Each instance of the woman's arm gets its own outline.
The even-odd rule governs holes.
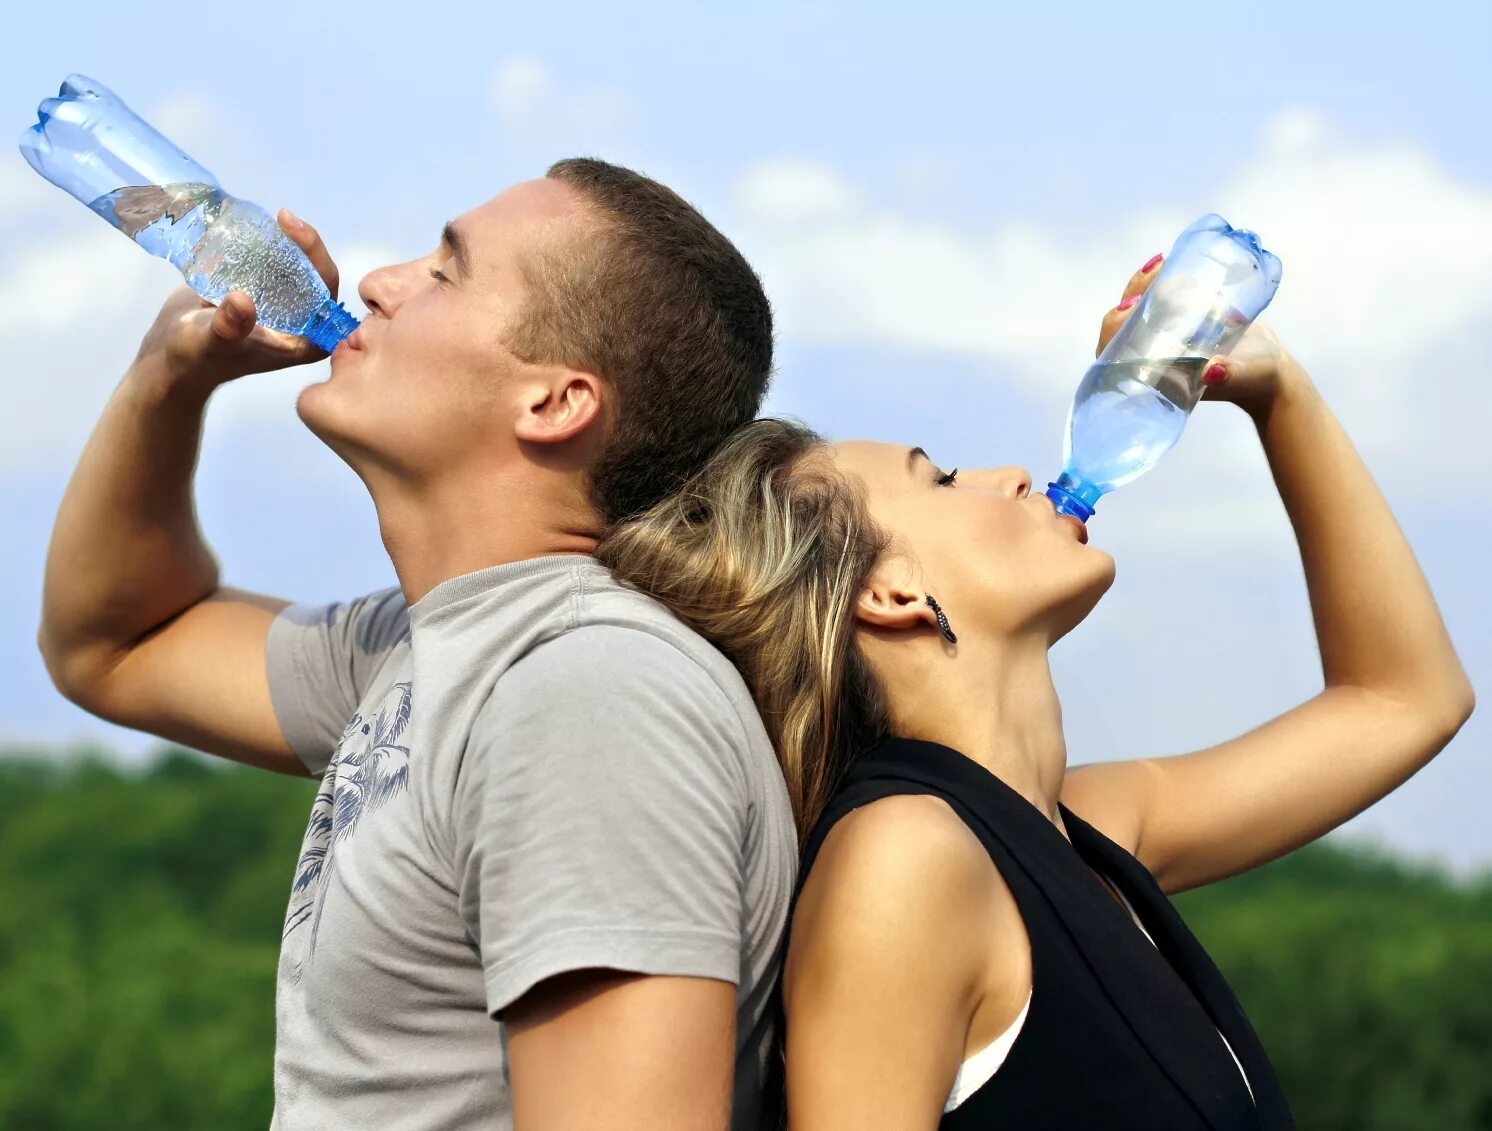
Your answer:
[[[937,1126],[963,1054],[971,1017],[985,988],[991,953],[997,953],[1001,927],[988,854],[943,802],[926,796],[894,796],[871,803],[842,819],[827,839],[813,867],[795,912],[784,980],[789,1125],[795,1131],[831,1131],[872,1127],[886,1131],[927,1131]]]
[[[1359,455],[1306,373],[1263,327],[1256,327],[1224,365],[1225,379],[1208,394],[1240,404],[1253,418],[1300,549],[1324,674],[1324,690],[1304,704],[1231,741],[1183,756],[1089,766],[1070,774],[1062,799],[1076,811],[1123,831],[1134,852],[1167,891],[1185,890],[1260,865],[1322,835],[1393,790],[1443,748],[1473,711],[1474,694],[1413,552]]]

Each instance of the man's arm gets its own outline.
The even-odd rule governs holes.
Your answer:
[[[215,309],[185,287],[169,298],[92,434],[60,505],[46,564],[39,646],[55,685],[72,701],[103,718],[247,763],[298,775],[306,772],[276,722],[264,667],[268,629],[284,601],[221,587],[216,563],[197,525],[192,486],[206,404],[216,387],[239,376],[316,360],[322,354],[304,341],[256,327],[252,299],[236,291]],[[315,232],[281,214],[281,222],[312,259],[335,294],[337,272]]]
[[[579,628],[540,646],[506,671],[471,730],[457,786],[455,849],[462,915],[482,957],[488,1009],[508,1027],[510,1077],[519,1131],[594,1127],[725,1128],[730,1122],[738,983],[742,973],[747,808],[743,768],[745,734],[731,702],[699,664],[648,632],[607,625]]]
[[[730,1126],[732,1065],[734,1060],[736,988],[728,982],[703,978],[634,975],[605,970],[584,970],[552,978],[531,990],[504,1013],[516,1131],[723,1131]]]

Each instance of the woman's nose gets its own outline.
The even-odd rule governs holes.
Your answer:
[[[1013,498],[1022,499],[1029,495],[1032,483],[1031,473],[1026,469],[1014,466],[981,470],[978,474],[994,486],[996,490]]]

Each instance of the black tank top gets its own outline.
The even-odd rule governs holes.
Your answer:
[[[826,809],[807,842],[799,889],[830,829],[848,812],[885,796],[927,793],[944,799],[980,840],[1016,899],[1032,949],[1033,991],[1025,1021],[1000,1070],[939,1123],[950,1131],[980,1129],[1147,1131],[1278,1131],[1295,1127],[1270,1063],[1244,1012],[1222,976],[1147,870],[1135,858],[1063,806],[1059,808],[1071,842],[1037,808],[978,763],[947,747],[915,740],[889,739],[858,763]],[[1120,888],[1153,939],[1153,946],[1095,876],[1095,869]]]

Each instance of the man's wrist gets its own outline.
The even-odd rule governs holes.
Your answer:
[[[157,354],[137,358],[126,372],[123,383],[139,403],[156,407],[203,408],[218,384],[200,375],[179,370]]]

